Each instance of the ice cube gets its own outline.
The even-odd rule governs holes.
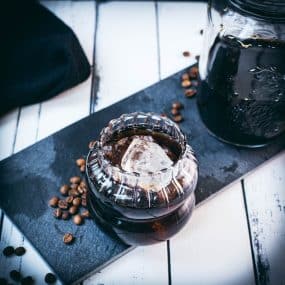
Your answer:
[[[146,174],[150,172],[156,172],[166,168],[170,167],[173,163],[166,153],[160,145],[154,142],[149,139],[142,136],[143,137],[135,137],[129,146],[122,158],[121,165],[122,169],[128,172],[136,172],[140,174]]]

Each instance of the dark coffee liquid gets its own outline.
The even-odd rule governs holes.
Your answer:
[[[277,136],[284,132],[285,126],[285,42],[271,41],[256,39],[250,39],[241,41],[229,36],[225,38],[216,38],[209,54],[206,79],[202,81],[200,92],[198,99],[198,105],[202,119],[210,131],[223,140],[239,145],[252,146],[264,145]]]
[[[115,166],[120,167],[123,156],[134,139],[136,138],[148,141],[151,141],[157,144],[164,150],[166,154],[174,163],[178,158],[181,152],[181,148],[178,142],[174,140],[169,136],[165,134],[145,129],[130,129],[113,135],[111,140],[105,144],[104,149],[106,150],[105,153],[106,158]]]

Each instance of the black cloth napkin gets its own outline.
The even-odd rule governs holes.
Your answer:
[[[90,75],[90,65],[73,31],[52,13],[35,1],[10,1],[13,3],[1,7],[0,18],[0,114],[1,115],[16,107],[39,102],[47,99],[85,80]]]

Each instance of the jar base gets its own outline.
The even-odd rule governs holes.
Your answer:
[[[95,220],[98,223],[109,233],[113,234],[125,243],[129,245],[137,246],[140,245],[149,245],[165,241],[181,230],[190,218],[195,206],[195,197],[193,192],[182,205],[174,211],[164,216],[151,219],[132,219],[121,217],[116,217],[104,212],[104,205],[101,206],[99,201],[94,197],[89,196],[88,205],[92,216]]]

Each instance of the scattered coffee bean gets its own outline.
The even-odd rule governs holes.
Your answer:
[[[179,123],[183,121],[183,119],[182,115],[175,115],[177,116],[173,116],[173,121],[177,123]]]
[[[70,217],[70,215],[68,211],[64,211],[62,214],[62,219],[64,220],[68,220]]]
[[[68,185],[63,185],[62,187],[61,185],[60,192],[63,196],[67,196],[68,195],[69,187]]]
[[[65,200],[68,204],[72,204],[72,203],[74,199],[74,197],[72,196],[68,196]]]
[[[59,198],[55,196],[53,197],[49,200],[49,206],[53,207],[57,207],[59,200]]]
[[[22,277],[20,272],[16,270],[12,270],[9,275],[10,275],[11,279],[17,282],[21,280]]]
[[[80,158],[76,160],[76,163],[78,167],[83,166],[81,165],[85,165],[85,159],[81,158]]]
[[[191,79],[192,78],[196,79],[198,77],[199,71],[197,67],[195,66],[191,68],[190,69],[188,72],[188,73]]]
[[[62,210],[59,208],[58,208],[54,210],[53,214],[55,218],[60,219],[62,216]]]
[[[186,89],[184,93],[187,98],[190,98],[196,95],[197,91],[196,89],[190,88],[188,89]]]
[[[77,225],[81,225],[83,221],[83,217],[82,219],[81,215],[78,214],[73,217],[73,222]]]
[[[76,197],[80,196],[79,192],[75,189],[71,189],[68,194],[70,196]]]
[[[76,206],[80,206],[81,202],[81,198],[77,197],[78,198],[74,198],[73,201],[73,205]]]
[[[63,242],[66,244],[71,244],[73,242],[74,238],[72,234],[70,233],[66,233],[63,237]]]
[[[203,35],[203,31],[204,32],[202,28],[200,31],[200,35]]]
[[[184,107],[182,103],[178,101],[172,103],[172,108],[175,109],[179,109],[177,110],[182,109],[184,108],[182,107]]]
[[[83,172],[81,173],[85,172],[85,165],[81,165],[83,166],[80,166],[80,172]]]
[[[87,210],[86,210],[82,212],[81,215],[83,217],[87,219],[89,219],[91,216],[89,211]]]
[[[34,279],[30,276],[28,276],[26,277],[21,280],[21,284],[24,285],[30,285],[34,284]]]
[[[181,87],[187,88],[185,87],[190,87],[191,85],[191,81],[189,80],[183,80],[181,84],[183,86]]]
[[[70,179],[70,183],[73,184],[79,184],[81,180],[81,178],[77,176],[72,177]]]
[[[15,249],[15,253],[17,256],[21,256],[25,254],[26,250],[24,247],[18,247]]]
[[[192,54],[188,51],[184,51],[183,54],[184,57],[188,57]]]
[[[8,283],[6,279],[1,277],[0,278],[0,285],[8,285]]]
[[[77,189],[77,191],[80,192],[78,193],[82,195],[84,192],[84,188],[79,185]]]
[[[171,111],[171,113],[173,116],[181,114],[180,113],[180,111],[178,109],[174,108],[172,108]]]
[[[48,273],[45,275],[45,279],[44,279],[47,284],[51,284],[55,283],[57,279],[55,275],[52,273]]]
[[[181,76],[182,80],[189,80],[189,74],[187,73],[182,74],[182,78]]]
[[[160,116],[166,118],[167,118],[167,115],[165,113],[161,113]]]
[[[83,181],[81,181],[79,185],[79,186],[83,188],[87,188],[87,184]]]
[[[78,211],[78,207],[76,206],[71,206],[69,209],[69,213],[72,215],[76,214]]]
[[[59,208],[64,210],[68,209],[69,205],[68,204],[65,200],[59,200],[58,202],[58,206]]]
[[[81,206],[82,204],[83,207],[87,207],[87,201],[85,198],[84,200],[82,196]]]
[[[4,256],[8,257],[14,254],[14,248],[12,246],[8,246],[4,248],[3,251],[2,250]]]
[[[87,197],[86,193],[84,193],[81,195],[81,199],[85,199],[85,201]]]
[[[90,150],[93,149],[96,144],[96,141],[90,141],[88,146]]]

